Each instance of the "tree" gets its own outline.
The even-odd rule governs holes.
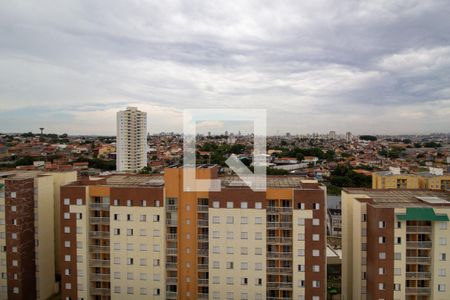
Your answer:
[[[374,141],[378,140],[377,139],[377,137],[376,136],[368,135],[363,135],[359,136],[360,141],[361,140]]]

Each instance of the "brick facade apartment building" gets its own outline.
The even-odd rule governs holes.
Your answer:
[[[223,189],[219,192],[183,192],[183,168],[167,168],[163,176],[115,174],[104,178],[74,182],[61,188],[61,242],[62,299],[295,299],[326,299],[326,198],[325,189],[315,181],[289,176],[268,176],[266,192],[255,192],[247,187],[235,176],[218,176],[218,168],[214,166],[201,166],[196,169],[197,178],[219,178]]]

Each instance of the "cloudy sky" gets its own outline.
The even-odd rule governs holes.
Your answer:
[[[450,2],[446,0],[424,0],[260,1],[99,1],[95,0],[51,1],[4,0],[0,5],[0,132],[38,131],[41,126],[48,132],[76,134],[115,134],[115,112],[132,104],[148,112],[149,132],[182,131],[182,110],[188,108],[267,108],[269,133],[339,132],[370,133],[409,133],[450,132]]]

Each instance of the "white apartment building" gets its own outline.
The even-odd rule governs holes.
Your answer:
[[[127,107],[127,109],[123,111],[119,111],[117,114],[117,139],[116,144],[117,152],[116,165],[117,171],[138,171],[147,165],[147,144],[146,140],[147,130],[147,116],[146,112],[139,111],[136,107]]]

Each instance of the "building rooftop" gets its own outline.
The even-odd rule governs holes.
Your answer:
[[[420,190],[413,189],[409,190],[383,189],[376,190],[360,188],[345,188],[344,191],[350,194],[360,194],[369,197],[373,201],[372,205],[380,207],[429,207],[446,206],[450,205],[450,192],[442,191]]]

